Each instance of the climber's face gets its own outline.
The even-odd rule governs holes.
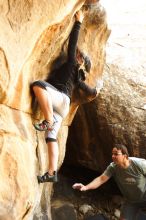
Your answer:
[[[78,49],[77,48],[76,55],[77,63],[80,65],[84,65],[84,59],[82,55]]]
[[[80,76],[80,79],[83,81],[85,81],[87,76],[87,73],[85,69],[84,60],[81,65],[80,63],[79,66],[78,72]]]
[[[85,67],[85,61],[83,56],[83,52],[82,54],[78,48],[76,52],[76,57],[78,65],[79,65],[78,72],[81,80],[84,81],[86,80],[87,75],[86,72],[87,74]]]

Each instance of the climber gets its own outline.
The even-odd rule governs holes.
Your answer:
[[[79,88],[85,92],[91,95],[91,100],[97,96],[97,88],[91,88],[83,81],[87,78],[85,73],[90,71],[91,65],[90,59],[83,53],[77,48],[77,42],[81,24],[84,17],[83,13],[80,9],[75,15],[75,23],[71,32],[69,40],[68,49],[68,54],[67,61],[60,67],[56,71],[51,73],[46,81],[36,81],[32,83],[31,87],[44,115],[44,120],[40,123],[34,124],[35,129],[41,131],[45,131],[45,139],[48,147],[49,167],[47,172],[42,176],[38,176],[39,183],[48,182],[57,182],[57,174],[58,152],[59,154],[57,139],[57,135],[63,119],[66,117],[69,111],[70,101],[72,94],[74,88],[78,89]],[[85,67],[86,71],[82,68]]]
[[[128,151],[126,147],[124,145],[116,144],[112,151],[112,158],[113,162],[109,165],[103,173],[103,174],[96,178],[88,184],[86,185],[81,184],[83,183],[75,183],[73,186],[74,189],[77,189],[81,191],[85,191],[95,189],[102,185],[102,184],[106,182],[113,176],[119,188],[125,199],[124,203],[121,208],[121,211],[120,220],[136,220],[138,216],[139,212],[142,208],[146,207],[146,160],[141,158],[131,157],[129,157]]]

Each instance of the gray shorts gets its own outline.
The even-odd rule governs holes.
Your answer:
[[[63,118],[65,118],[67,115],[69,111],[70,102],[70,98],[65,94],[56,89],[55,87],[48,83],[44,81],[38,80],[40,81],[36,81],[32,84],[32,88],[34,86],[38,86],[44,89],[49,93],[49,98],[50,96],[52,97],[53,113],[54,123],[53,130],[45,133],[45,137],[47,142],[50,141],[56,140],[58,132],[62,122]]]

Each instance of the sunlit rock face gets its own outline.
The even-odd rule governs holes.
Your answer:
[[[146,44],[144,39],[146,39],[145,20],[144,12],[146,8],[145,1],[140,1],[142,4],[136,3],[128,7],[125,5],[125,11],[123,1],[112,1],[117,5],[117,10],[114,14],[112,8],[109,2],[107,3],[111,8],[109,17],[111,32],[106,49],[106,61],[103,76],[104,85],[98,97],[95,101],[80,108],[71,127],[68,141],[66,162],[76,165],[81,165],[101,172],[104,170],[111,160],[111,150],[115,143],[121,143],[127,146],[131,156],[146,157],[146,70],[145,72],[146,66],[145,60],[146,54]]]
[[[70,0],[61,1],[55,0],[47,1],[43,0],[39,1],[26,0],[10,1],[1,0],[0,5],[0,95],[0,189],[0,220],[6,220],[51,219],[50,210],[50,196],[52,192],[52,184],[47,184],[38,185],[36,176],[43,173],[47,170],[48,160],[46,146],[44,140],[44,135],[35,131],[32,124],[37,119],[42,119],[42,114],[35,111],[32,105],[32,98],[30,92],[30,84],[35,80],[41,79],[44,80],[47,76],[53,62],[60,53],[62,46],[67,40],[74,22],[74,15],[77,10],[82,7],[85,1],[79,0],[74,1]],[[98,2],[94,1],[94,4],[86,10],[86,16],[83,22],[79,38],[79,48],[89,55],[92,61],[92,69],[87,79],[87,83],[92,86],[96,85],[102,75],[105,58],[105,47],[109,32],[107,28],[105,12]],[[72,120],[78,105],[82,102],[86,102],[79,96],[75,95],[72,103],[70,112],[62,127],[58,137],[60,154],[58,168],[60,167],[64,158],[65,152],[66,141],[68,133],[68,126]],[[87,1],[89,5],[93,1]]]

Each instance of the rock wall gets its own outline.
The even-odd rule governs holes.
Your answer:
[[[35,131],[32,124],[35,120],[43,118],[40,112],[33,105],[30,90],[30,83],[36,80],[46,78],[53,62],[59,54],[63,45],[68,37],[74,22],[74,14],[86,2],[82,0],[67,0],[63,1],[53,0],[48,1],[44,0],[39,1],[35,0],[1,0],[0,3],[0,89],[0,220],[10,220],[51,219],[50,206],[50,198],[52,194],[52,184],[47,183],[38,186],[36,175],[46,172],[48,163],[47,152],[43,134]],[[79,47],[91,56],[92,64],[92,69],[87,81],[90,85],[95,86],[102,74],[105,57],[105,45],[110,32],[107,28],[105,11],[101,6],[98,1],[87,1],[86,6],[87,10],[85,19],[82,26],[79,39]],[[59,136],[59,148],[60,152],[58,168],[60,167],[64,159],[66,145],[66,141],[68,134],[68,125],[70,125],[77,109],[78,105],[85,101],[82,98],[74,96],[69,115],[63,123]]]

